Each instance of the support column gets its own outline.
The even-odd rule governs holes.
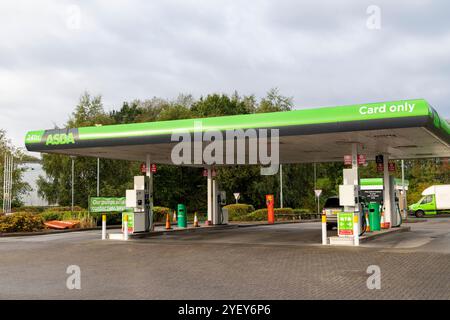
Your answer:
[[[356,199],[356,203],[354,208],[353,221],[354,226],[353,231],[354,235],[354,244],[355,246],[359,246],[359,235],[361,227],[360,228],[361,223],[361,219],[359,197],[359,187],[357,187]],[[356,181],[354,181],[354,185],[359,185],[358,159],[358,146],[355,142],[352,145],[352,169],[354,172]]]
[[[150,155],[146,155],[146,175],[148,178],[148,190],[149,202],[148,217],[147,215],[148,223],[148,231],[152,231],[154,230],[153,217],[153,175],[151,171],[151,164]]]
[[[389,155],[387,154],[383,154],[383,164],[384,168],[383,181],[383,187],[384,209],[384,215],[385,223],[389,223],[390,226],[391,224],[392,210],[390,192],[390,179],[388,167],[389,161]]]
[[[283,168],[282,164],[279,165],[279,169],[280,173],[279,171],[280,183],[280,208],[283,208],[283,175],[282,168]]]
[[[212,174],[211,167],[208,167],[207,172],[207,216],[208,216],[207,220],[212,224],[213,220],[213,213],[212,194],[212,187],[213,189],[212,182]]]
[[[357,154],[358,156],[358,145],[355,143],[353,143],[352,146],[352,169],[355,171],[357,180],[356,183],[357,184],[359,184],[359,180],[358,165]]]
[[[405,178],[405,171],[404,164],[404,160],[401,160],[401,164],[402,180],[402,195],[401,199],[402,207],[402,216],[403,220],[406,220],[407,218],[407,211],[406,204],[407,206],[406,197]]]
[[[220,222],[218,216],[218,210],[219,210],[217,201],[218,193],[218,189],[217,182],[215,178],[212,178],[212,198],[211,196],[212,202],[212,224],[215,225],[219,224]]]

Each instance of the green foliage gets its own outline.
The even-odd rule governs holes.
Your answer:
[[[17,208],[17,211],[20,212],[36,213],[40,213],[44,211],[45,211],[45,207],[31,206],[24,206]]]
[[[223,207],[228,210],[229,220],[232,221],[242,221],[243,218],[255,210],[253,206],[254,205],[244,204],[230,204],[226,206]]]
[[[121,225],[122,223],[122,213],[120,212],[111,212],[106,214],[106,222],[107,226],[114,225]],[[102,213],[90,213],[90,215],[94,220],[95,221],[97,226],[101,226],[102,222]]]
[[[267,94],[261,101],[256,111],[256,112],[261,113],[269,112],[288,111],[292,109],[293,105],[293,100],[291,97],[287,97],[280,95],[278,88],[272,88]]]
[[[44,212],[40,214],[40,215],[44,222],[55,220],[62,220],[63,214],[60,212]]]
[[[166,215],[169,214],[169,217],[171,221],[172,219],[173,210],[170,210],[172,209],[166,207],[154,206],[153,209],[153,220],[156,222],[164,222],[166,219]]]
[[[32,190],[30,186],[27,182],[23,181],[23,173],[25,172],[26,168],[22,166],[17,166],[17,164],[25,160],[30,158],[23,153],[20,149],[14,148],[9,141],[6,136],[6,132],[2,129],[0,129],[0,176],[3,182],[5,164],[4,163],[4,155],[7,153],[12,155],[14,160],[15,165],[12,174],[12,207],[19,207],[23,204],[21,199],[25,195]],[[0,183],[0,194],[3,195],[3,183]],[[3,205],[3,200],[0,200],[0,205]]]
[[[29,213],[23,212],[25,213],[15,213],[10,215],[4,216],[0,216],[0,232],[30,232],[39,230],[44,227],[43,222],[40,216]]]
[[[291,220],[294,215],[294,210],[291,208],[274,208],[274,212],[276,220]],[[247,216],[247,221],[266,221],[268,218],[268,212],[267,208],[263,209],[259,209],[254,211]]]
[[[230,97],[224,94],[215,94],[207,95],[205,98],[201,97],[199,101],[195,102],[192,107],[191,110],[194,115],[199,118],[204,117],[219,116],[230,115],[245,114],[254,113],[255,109],[254,98],[250,97],[246,97],[242,98],[236,93]]]

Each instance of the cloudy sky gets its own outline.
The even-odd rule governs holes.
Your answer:
[[[446,1],[332,1],[271,1],[267,0],[237,1],[228,0],[132,1],[35,1],[1,0],[0,6],[0,127],[5,129],[15,145],[23,146],[25,132],[32,129],[52,128],[54,124],[63,125],[84,91],[103,95],[106,110],[118,108],[123,101],[159,97],[174,98],[180,93],[191,93],[196,97],[213,92],[253,94],[261,98],[271,87],[278,87],[283,95],[293,96],[296,108],[371,102],[409,98],[426,98],[445,118],[450,118],[450,3]],[[380,29],[378,25],[371,4],[380,9]]]

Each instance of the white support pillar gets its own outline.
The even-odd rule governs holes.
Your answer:
[[[100,158],[97,158],[97,197],[99,197],[100,193]]]
[[[352,169],[355,171],[357,180],[357,184],[359,184],[359,179],[358,166],[358,162],[357,158],[358,154],[358,145],[355,143],[353,143],[352,146]]]
[[[283,167],[281,163],[279,166],[279,174],[280,180],[279,178],[280,184],[280,208],[283,208],[283,174],[282,169]]]
[[[219,224],[220,223],[218,215],[219,210],[217,201],[218,193],[218,188],[216,179],[213,176],[212,181],[212,198],[211,196],[212,202],[212,224],[215,225]]]
[[[402,195],[401,199],[402,205],[402,216],[403,220],[406,220],[407,218],[407,207],[406,196],[405,179],[405,175],[404,160],[401,160],[401,164],[402,182]]]
[[[355,246],[359,246],[359,240],[360,226],[361,222],[360,215],[359,191],[359,187],[358,186],[358,191],[356,195],[356,204],[354,210],[353,222],[354,226],[353,231],[354,244]],[[356,179],[355,184],[359,185],[358,159],[358,146],[355,142],[352,145],[352,169],[354,170]]]
[[[389,162],[389,158],[388,154],[383,154],[383,164],[384,168],[383,183],[383,188],[384,210],[384,219],[385,223],[389,223],[390,226],[391,224],[392,210],[390,192],[390,179],[388,167]]]
[[[153,231],[154,229],[153,216],[153,175],[151,171],[151,162],[150,155],[146,155],[146,174],[148,178],[148,185],[149,205],[148,219],[149,221],[149,231]]]
[[[213,212],[212,193],[212,187],[213,189],[212,180],[212,174],[211,167],[208,167],[207,172],[207,216],[208,216],[207,220],[211,223],[213,222]]]

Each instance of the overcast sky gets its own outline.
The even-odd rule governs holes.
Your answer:
[[[54,124],[63,125],[84,91],[102,95],[106,109],[119,108],[123,101],[159,97],[174,98],[180,93],[191,93],[196,97],[214,92],[252,94],[261,97],[272,87],[278,87],[283,95],[293,96],[296,108],[372,102],[411,98],[426,98],[445,118],[450,118],[450,1],[444,1],[232,1],[199,0],[161,1],[11,1],[1,0],[0,6],[0,125],[17,146],[23,146],[24,136],[27,130],[52,128]],[[369,5],[377,5],[381,11],[380,29],[374,29],[373,11],[367,12]]]

